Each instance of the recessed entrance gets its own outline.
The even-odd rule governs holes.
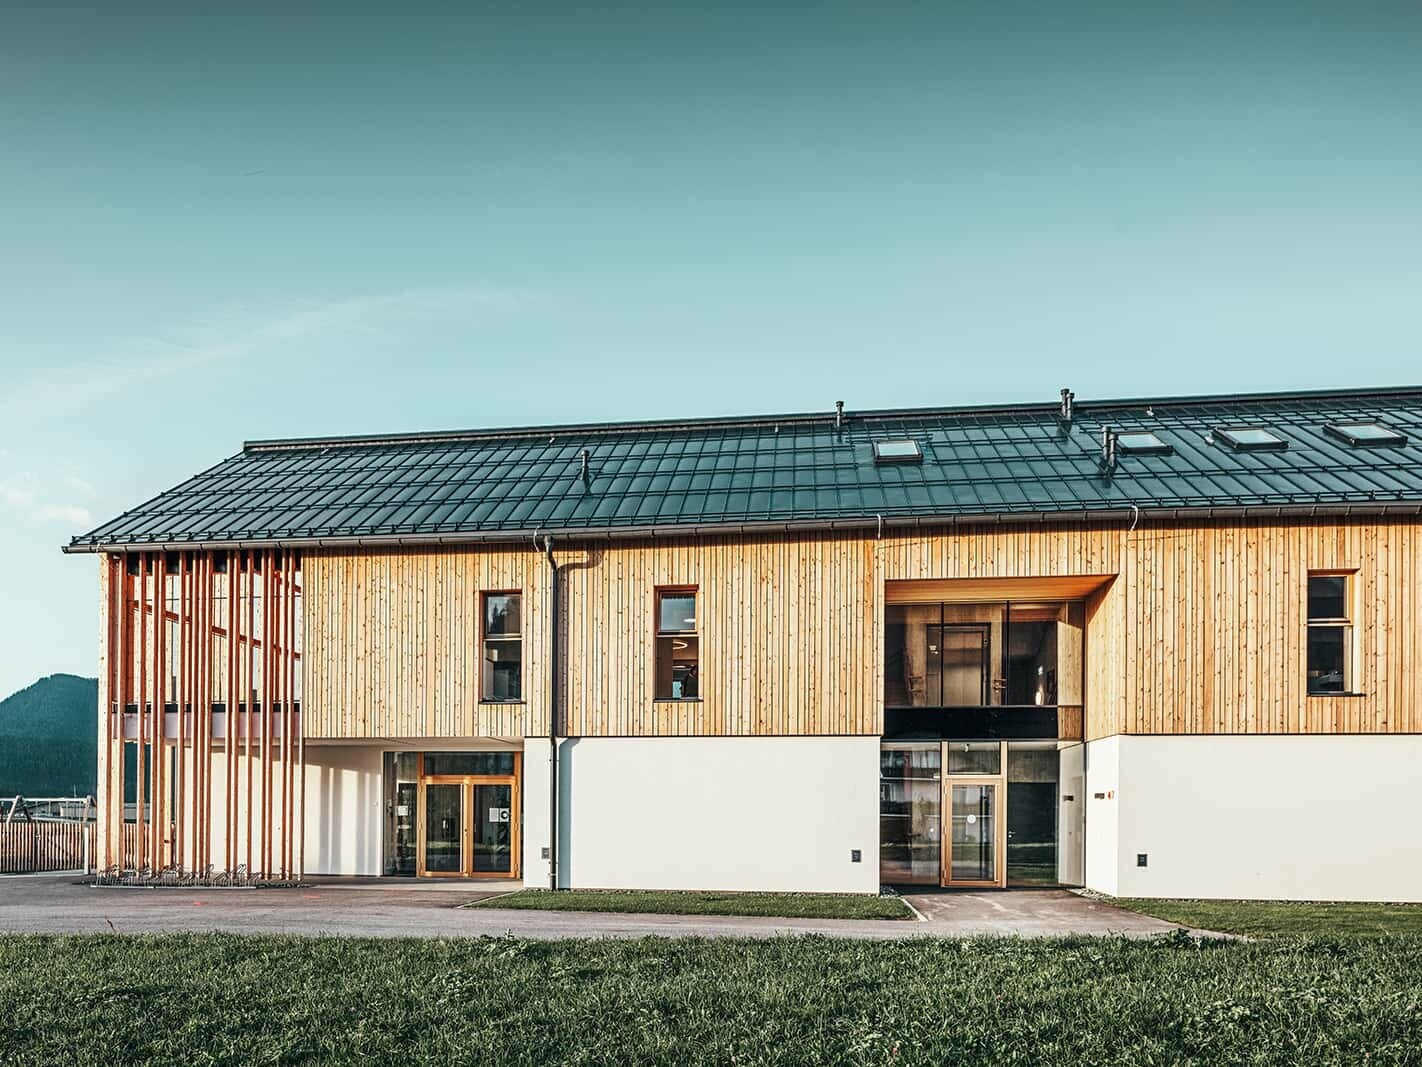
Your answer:
[[[881,881],[886,884],[962,887],[1053,886],[1081,884],[1082,838],[1081,745],[1058,742],[951,741],[885,742],[881,750]]]
[[[512,752],[445,752],[387,755],[388,837],[385,869],[388,874],[411,874],[423,877],[452,877],[512,879],[520,876],[521,842],[521,814],[519,810],[521,754]]]
[[[426,876],[494,877],[511,878],[517,875],[516,842],[518,822],[513,779],[500,780],[481,777],[470,777],[454,780],[443,777],[422,779],[420,791],[423,832],[420,850],[419,874]]]

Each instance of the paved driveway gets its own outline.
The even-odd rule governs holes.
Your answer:
[[[1176,928],[1171,924],[1062,891],[1031,890],[990,893],[933,893],[908,897],[926,921],[866,921],[638,915],[458,908],[459,904],[491,895],[489,887],[422,883],[322,883],[298,890],[216,890],[97,888],[74,883],[74,875],[0,877],[0,932],[51,933],[117,932],[121,933],[224,932],[385,937],[460,937],[509,934],[533,938],[679,936],[761,937],[810,933],[859,938],[897,938],[919,936],[1118,934],[1140,938]]]

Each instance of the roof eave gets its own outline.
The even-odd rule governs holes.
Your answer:
[[[535,527],[506,530],[425,533],[223,539],[167,542],[72,542],[61,549],[66,554],[224,550],[278,547],[308,549],[330,549],[368,547],[404,547],[529,542],[542,535],[577,541],[603,541],[681,537],[807,533],[873,529],[877,531],[964,525],[1078,523],[1154,520],[1329,518],[1422,516],[1422,502],[1385,502],[1183,507],[1133,507],[1102,509],[1068,509],[1048,511],[989,512],[900,516],[874,514],[831,519],[649,525],[618,527]]]

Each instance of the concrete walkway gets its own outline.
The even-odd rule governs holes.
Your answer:
[[[926,921],[885,921],[583,913],[459,908],[460,904],[494,895],[488,884],[340,880],[295,890],[228,889],[222,890],[101,888],[76,884],[73,875],[0,876],[0,933],[121,933],[222,932],[380,937],[461,937],[510,935],[531,938],[682,936],[768,937],[793,933],[881,939],[927,936],[1015,935],[1033,937],[1084,934],[1144,937],[1177,929],[1171,924],[1060,890],[1022,890],[994,893],[926,893],[907,897]]]

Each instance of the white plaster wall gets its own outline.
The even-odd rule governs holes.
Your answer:
[[[878,892],[879,738],[794,738],[584,738],[565,743],[561,748],[560,885],[582,888],[617,888],[849,892]],[[530,811],[538,805],[531,784],[526,793]],[[852,849],[860,850],[860,862],[851,862]]]
[[[1422,901],[1422,736],[1119,737],[1119,857],[1117,889],[1094,886],[1123,896],[1255,899]],[[1088,837],[1097,832],[1095,807],[1088,813]],[[1136,866],[1137,853],[1148,854],[1148,867]]]
[[[1118,825],[1120,736],[1085,743],[1086,836],[1084,884],[1089,888],[1111,895],[1118,894]]]
[[[543,857],[543,850],[549,846],[550,822],[550,743],[547,737],[530,737],[524,741],[523,772],[523,794],[520,808],[523,821],[523,882],[529,888],[549,888],[549,861]]]
[[[384,805],[382,789],[382,751],[379,747],[314,745],[306,744],[305,873],[312,874],[355,875],[381,875],[384,832]]]
[[[1084,885],[1086,788],[1085,779],[1085,745],[1077,744],[1060,750],[1059,758],[1058,797],[1057,873],[1058,881],[1067,886]]]

